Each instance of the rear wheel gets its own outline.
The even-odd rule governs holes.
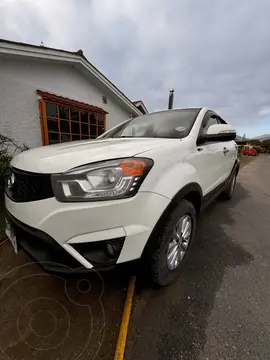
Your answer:
[[[188,200],[181,200],[175,208],[171,212],[164,222],[164,225],[157,239],[155,239],[153,250],[150,261],[151,263],[151,273],[153,281],[157,284],[164,286],[169,284],[177,278],[187,259],[189,254],[194,237],[196,225],[196,212],[193,205]]]

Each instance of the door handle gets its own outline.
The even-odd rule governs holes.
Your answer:
[[[226,156],[229,151],[230,150],[225,147],[223,149],[224,156],[225,155]]]
[[[203,151],[203,148],[199,147],[198,149],[197,147],[197,151],[199,151],[199,152]]]

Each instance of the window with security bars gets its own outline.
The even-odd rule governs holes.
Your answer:
[[[43,100],[40,100],[41,120],[43,127],[43,141],[44,145],[54,144],[69,141],[90,139],[94,139],[103,133],[106,129],[105,111],[103,114],[96,110],[97,108],[93,107],[94,110],[85,109],[78,107],[62,104],[60,103]]]

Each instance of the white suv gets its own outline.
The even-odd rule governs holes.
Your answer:
[[[175,279],[188,256],[195,232],[197,216],[204,207],[219,194],[228,199],[232,196],[239,167],[234,139],[236,135],[236,131],[214,112],[206,108],[191,108],[187,109],[170,110],[149,114],[128,120],[105,133],[98,139],[65,143],[33,149],[20,154],[13,159],[11,165],[12,172],[6,187],[7,233],[12,242],[16,252],[21,248],[49,272],[89,272],[91,268],[102,270],[112,269],[115,265],[142,258],[146,261],[154,281],[159,284],[166,285]]]

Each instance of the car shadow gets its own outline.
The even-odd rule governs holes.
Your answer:
[[[237,183],[233,199],[227,203],[217,200],[200,214],[198,221],[195,241],[188,261],[179,278],[170,286],[163,288],[159,288],[152,285],[142,272],[138,275],[137,284],[137,295],[132,318],[127,351],[127,359],[191,359],[197,359],[206,344],[206,327],[214,305],[216,294],[220,288],[227,268],[248,265],[253,259],[252,255],[244,249],[233,239],[226,234],[226,227],[234,226],[235,220],[230,209],[243,199],[250,195],[241,185]]]

